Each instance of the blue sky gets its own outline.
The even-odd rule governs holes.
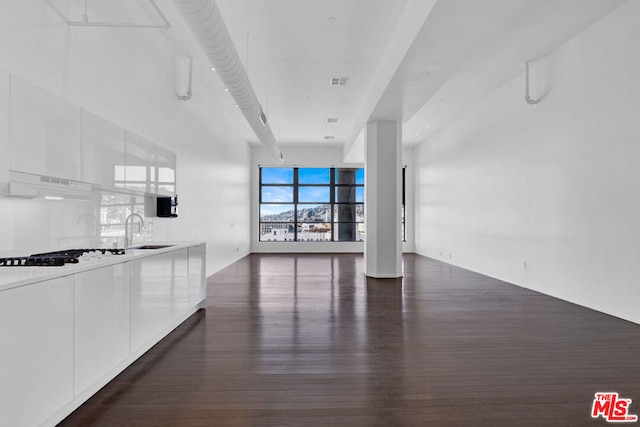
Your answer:
[[[262,182],[266,184],[293,184],[293,168],[262,168]]]
[[[272,215],[290,211],[294,209],[294,205],[260,205],[260,214],[261,218],[267,215]]]
[[[299,184],[330,184],[330,168],[299,168],[298,173],[298,178]]]
[[[293,186],[279,186],[277,187],[262,187],[262,203],[293,203]]]
[[[298,168],[298,175],[299,186],[298,203],[330,203],[330,168]],[[268,186],[262,187],[262,203],[293,203],[293,186],[284,185],[282,186]],[[262,178],[263,184],[293,184],[293,168],[262,168]],[[356,202],[364,202],[364,187],[358,187],[355,189],[356,195]],[[360,168],[356,173],[356,183],[364,183],[364,169]],[[327,186],[305,186],[305,184],[327,184]]]
[[[314,203],[318,202],[323,203],[330,203],[330,186],[322,187],[304,187],[300,186],[299,188],[298,203]]]
[[[299,168],[298,173],[299,184],[330,184],[330,168]],[[276,168],[266,167],[262,169],[262,182],[266,184],[293,184],[293,168]],[[356,184],[364,184],[364,169],[360,168],[356,173]]]

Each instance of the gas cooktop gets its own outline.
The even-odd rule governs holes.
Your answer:
[[[69,249],[60,251],[36,254],[33,254],[29,256],[21,257],[0,258],[0,266],[15,267],[38,267],[61,266],[99,259],[115,255],[125,255],[125,249]]]

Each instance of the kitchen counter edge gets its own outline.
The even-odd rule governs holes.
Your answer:
[[[143,242],[139,245],[167,245],[167,247],[155,249],[135,249],[135,247],[129,249],[125,249],[126,253],[122,255],[113,256],[95,261],[78,263],[55,267],[0,267],[0,292],[7,290],[40,282],[68,276],[108,266],[131,261],[135,259],[158,255],[164,253],[175,251],[205,244],[205,241],[183,242],[154,242]]]

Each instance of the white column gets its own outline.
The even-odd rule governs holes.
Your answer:
[[[375,121],[367,124],[365,137],[365,274],[370,277],[381,278],[395,278],[402,277],[401,207],[401,187],[402,183],[401,170],[402,155],[401,146],[401,127],[396,121]]]

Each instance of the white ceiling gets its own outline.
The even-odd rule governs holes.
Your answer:
[[[367,121],[374,119],[394,119],[403,122],[404,143],[412,145],[425,140],[457,115],[472,107],[475,103],[522,73],[524,61],[533,60],[549,53],[626,0],[216,0],[239,55],[243,60],[255,92],[266,113],[277,141],[282,144],[344,144],[349,161],[362,161],[362,131]],[[171,0],[155,0],[172,25],[166,37],[203,62],[196,41],[189,34]],[[239,123],[245,119],[239,110],[235,127],[248,142],[258,142],[249,125]],[[213,76],[204,80],[211,91],[222,92],[225,87]],[[330,77],[349,77],[346,86],[330,87]],[[144,4],[146,19],[157,20],[152,9]],[[232,98],[221,92],[220,99],[234,109]],[[327,123],[327,118],[338,118],[338,123]]]
[[[248,60],[248,74],[256,92],[268,115],[277,140],[284,144],[326,143],[325,136],[334,136],[334,142],[351,146],[367,121],[373,119],[395,119],[404,122],[403,132],[405,143],[421,142],[458,114],[523,72],[523,63],[546,55],[620,4],[621,0],[273,0],[216,0],[241,57]],[[329,87],[331,76],[349,76],[347,86]],[[327,117],[339,117],[338,124],[326,124]]]

